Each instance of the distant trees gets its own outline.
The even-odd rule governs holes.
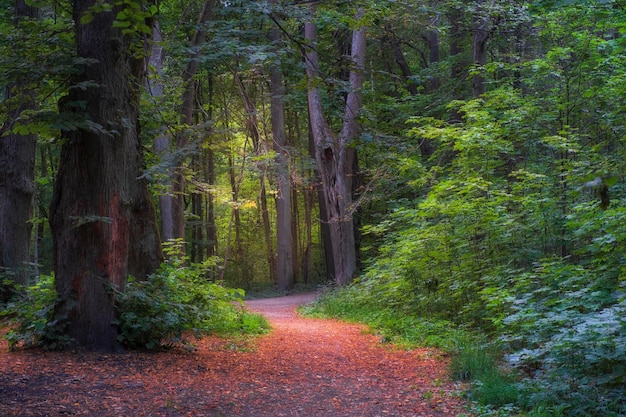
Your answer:
[[[276,270],[276,282],[280,290],[291,290],[295,284],[294,261],[294,240],[292,212],[291,156],[288,147],[285,117],[285,107],[283,102],[285,93],[280,55],[283,37],[280,29],[276,23],[270,30],[269,39],[273,44],[273,48],[277,53],[276,61],[270,66],[270,106],[273,149],[276,155],[275,160],[276,195],[275,199],[276,209],[276,247],[277,251]],[[276,0],[271,3],[276,5]]]

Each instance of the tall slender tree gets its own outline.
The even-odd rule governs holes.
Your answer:
[[[281,66],[279,61],[273,63],[270,68],[271,119],[273,146],[276,155],[275,160],[276,171],[277,193],[275,200],[277,224],[277,265],[276,278],[279,290],[290,290],[294,284],[292,216],[290,165],[290,157],[287,147],[287,138],[285,128],[285,115],[283,102],[284,90]],[[274,26],[270,30],[270,40],[274,45],[274,51],[279,49],[282,37],[280,28]]]
[[[31,224],[35,189],[34,178],[36,147],[36,136],[32,134],[18,134],[13,129],[24,110],[32,110],[35,105],[34,92],[28,85],[27,77],[6,87],[4,96],[9,110],[7,119],[0,128],[0,272],[7,271],[15,283],[24,285],[28,283],[29,275]],[[15,4],[14,17],[16,26],[20,26],[20,21],[26,19],[37,19],[38,9],[29,5],[23,0],[17,0]],[[0,281],[0,301],[6,301],[10,293]]]
[[[211,18],[216,4],[215,0],[206,0],[198,16],[196,30],[192,38],[190,48],[190,54],[182,77],[184,88],[181,107],[181,123],[183,127],[191,127],[194,123],[194,106],[196,94],[196,84],[195,79],[199,66],[200,47],[205,41],[207,33],[206,24]],[[185,176],[183,166],[183,160],[177,160],[171,177],[170,192],[161,197],[161,219],[163,226],[163,240],[185,239]],[[175,137],[175,147],[180,150],[190,146],[186,130],[182,131]],[[185,155],[187,151],[180,154]]]

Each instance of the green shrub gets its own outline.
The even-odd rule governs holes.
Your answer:
[[[27,288],[15,288],[15,295],[0,314],[7,317],[11,327],[4,336],[8,342],[10,350],[19,347],[38,347],[51,350],[63,349],[71,342],[71,338],[59,332],[58,319],[53,320],[54,309],[57,298],[53,275],[48,276],[42,275],[37,283]]]
[[[187,336],[213,333],[226,334],[252,334],[265,332],[270,326],[262,316],[247,312],[243,307],[243,290],[229,289],[207,281],[205,277],[206,269],[212,266],[210,262],[200,265],[186,266],[183,261],[174,258],[164,264],[160,270],[143,282],[129,277],[126,288],[121,292],[114,290],[118,309],[118,317],[115,324],[119,327],[118,340],[127,347],[133,349],[153,349],[188,344]],[[57,298],[53,276],[42,276],[37,284],[29,287],[16,289],[16,295],[0,313],[7,318],[10,329],[5,335],[11,349],[19,347],[38,347],[51,350],[64,349],[72,340],[59,331],[59,317],[54,320],[54,309]]]
[[[119,328],[118,340],[128,348],[152,349],[189,344],[188,335],[198,336],[213,333],[227,334],[232,333],[261,333],[269,327],[263,318],[245,311],[243,307],[243,290],[226,288],[206,280],[205,271],[211,264],[185,266],[182,260],[172,259],[162,265],[161,269],[143,281],[130,278],[123,292],[117,293],[119,315],[116,323]]]
[[[626,298],[621,291],[607,287],[605,279],[598,279],[598,272],[557,260],[542,262],[535,272],[521,276],[518,285],[525,287],[513,304],[513,312],[505,320],[508,332],[504,339],[512,348],[511,363],[527,375],[522,386],[527,407],[557,408],[568,416],[626,416],[626,396],[623,389],[626,378]]]

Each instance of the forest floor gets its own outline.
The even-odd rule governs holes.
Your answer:
[[[331,320],[302,318],[294,311],[297,306],[314,300],[316,294],[302,294],[276,298],[247,301],[248,308],[267,317],[274,330],[260,338],[238,340],[209,337],[197,341],[195,351],[174,350],[157,353],[136,352],[113,354],[78,352],[7,351],[6,341],[0,342],[0,416],[119,416],[296,417],[447,417],[463,415],[466,409],[457,387],[447,376],[447,359],[436,350],[428,349],[402,350],[382,343],[363,326]]]

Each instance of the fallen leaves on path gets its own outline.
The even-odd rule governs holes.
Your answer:
[[[366,332],[364,327],[331,320],[306,319],[296,316],[294,306],[313,300],[311,294],[248,302],[249,308],[267,316],[275,330],[254,341],[252,346],[213,337],[200,339],[194,352],[175,351],[156,353],[139,353],[105,354],[78,352],[7,351],[6,341],[0,347],[0,416],[164,416],[251,417],[444,417],[461,415],[465,408],[454,384],[448,379],[446,361],[437,351],[429,349],[407,351],[380,344],[377,337]]]

